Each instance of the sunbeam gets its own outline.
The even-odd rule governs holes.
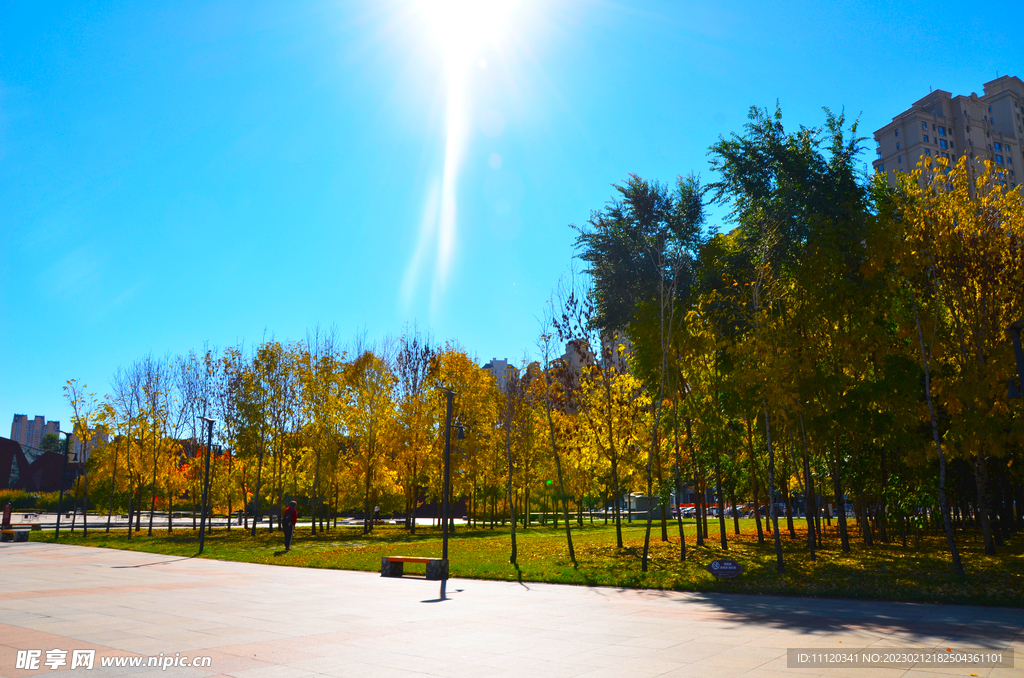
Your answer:
[[[459,228],[458,213],[459,196],[458,187],[470,126],[468,85],[470,65],[474,64],[485,47],[496,42],[508,27],[516,0],[422,0],[419,4],[419,17],[426,32],[444,57],[446,95],[445,100],[445,142],[440,184],[434,183],[428,193],[415,249],[406,268],[401,289],[401,302],[407,309],[411,306],[419,284],[429,279],[429,303],[432,316],[442,302],[456,252]],[[432,276],[426,269],[433,263]]]

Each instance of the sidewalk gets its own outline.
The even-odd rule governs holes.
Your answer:
[[[1024,610],[1011,609],[643,591],[451,579],[446,602],[438,601],[439,584],[415,578],[386,579],[370,573],[279,567],[30,542],[0,545],[0,676],[53,674],[50,668],[28,671],[15,669],[17,650],[67,650],[86,649],[96,649],[96,666],[91,672],[80,668],[67,674],[99,677],[127,675],[202,676],[227,675],[243,678],[330,676],[590,678],[819,675],[834,676],[1024,676]],[[1017,656],[1015,669],[786,669],[786,647],[856,648],[1003,648],[1012,644]],[[210,668],[103,668],[99,657],[128,654],[210,656]]]

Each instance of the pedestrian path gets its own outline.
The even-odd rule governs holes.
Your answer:
[[[97,676],[145,675],[262,678],[317,676],[591,678],[820,675],[827,676],[1024,676],[1024,611],[1016,609],[629,590],[450,579],[447,600],[438,600],[439,584],[415,578],[387,579],[371,573],[293,568],[31,542],[0,545],[0,677],[45,674],[70,668],[74,651],[94,651],[95,668],[71,670],[70,675]],[[1017,668],[969,669],[787,668],[787,648],[944,648],[1014,648]],[[101,659],[134,656],[180,663],[169,668],[100,666]],[[16,669],[20,653],[40,650],[38,670]],[[66,664],[52,669],[43,664],[52,650],[64,651]],[[210,657],[207,668],[183,668],[180,658]]]

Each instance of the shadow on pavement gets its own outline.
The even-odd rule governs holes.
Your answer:
[[[136,565],[123,565],[111,566],[111,569],[130,569],[167,564],[192,559],[196,556],[186,556],[188,557],[183,557],[149,563],[145,563]]]
[[[1024,612],[1019,609],[875,601],[706,593],[683,593],[667,591],[649,591],[649,595],[690,604],[700,604],[725,614],[727,620],[742,624],[752,624],[765,627],[818,633],[863,631],[899,636],[893,639],[893,646],[918,641],[929,646],[938,642],[963,646],[1003,649],[1024,631]]]

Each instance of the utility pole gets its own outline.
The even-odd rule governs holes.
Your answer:
[[[445,389],[446,401],[445,441],[444,450],[444,475],[442,495],[442,520],[443,548],[442,557],[444,570],[441,581],[440,590],[440,599],[445,600],[446,584],[448,573],[448,550],[450,473],[451,428],[454,391]]]
[[[67,467],[69,451],[70,433],[59,431],[65,435],[64,461],[63,461],[58,502],[58,507],[55,532],[55,541],[59,539],[61,515],[62,513],[62,503],[67,472]]]
[[[208,427],[208,440],[206,448],[205,461],[205,467],[202,494],[202,499],[199,540],[199,554],[202,554],[204,547],[209,485],[209,477],[210,457],[212,445],[212,433],[213,425],[215,420],[208,417],[202,416],[197,418],[207,423]]]

